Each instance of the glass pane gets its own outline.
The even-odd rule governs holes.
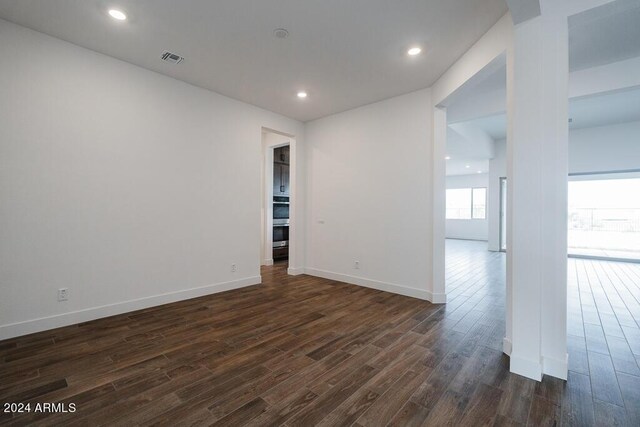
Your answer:
[[[568,237],[569,254],[630,259],[640,259],[640,178],[628,179],[599,179],[569,182]]]
[[[486,219],[486,194],[487,188],[473,188],[473,219]]]
[[[446,189],[446,219],[471,219],[471,188],[465,188],[463,189]]]

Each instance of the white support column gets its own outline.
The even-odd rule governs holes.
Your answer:
[[[545,16],[543,9],[543,15],[515,26],[513,44],[508,53],[507,89],[509,122],[508,137],[508,175],[509,225],[507,295],[507,335],[504,348],[511,344],[511,372],[538,380],[545,374],[565,379],[567,375],[566,327],[567,217],[568,130],[568,29],[566,16]]]
[[[433,303],[446,303],[445,276],[445,210],[446,164],[447,120],[446,109],[437,107],[433,107],[433,133],[432,170],[432,209],[433,221],[432,236],[433,240],[432,245],[432,288],[431,290]]]

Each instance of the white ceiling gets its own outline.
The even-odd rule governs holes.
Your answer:
[[[447,133],[447,143],[446,154],[449,158],[446,162],[446,176],[459,175],[475,174],[479,172],[486,173],[489,167],[489,160],[493,155],[494,151],[493,140],[489,137],[478,127],[473,123],[469,124],[465,123],[456,123],[449,126]]]
[[[305,0],[0,0],[0,17],[47,34],[228,96],[304,121],[310,120],[429,86],[507,11],[505,0],[329,0],[317,1]],[[172,66],[158,59],[165,49],[186,57],[182,64]],[[130,18],[124,22],[116,22],[105,13],[111,6],[125,11]],[[406,50],[414,44],[423,45],[424,53],[417,57],[407,57]],[[273,37],[273,30],[281,27],[288,29],[291,35],[284,40]],[[301,88],[310,94],[304,102],[297,99],[296,94]]]
[[[569,62],[571,71],[579,70],[640,56],[640,0],[618,0],[573,16],[569,18]]]
[[[573,120],[569,125],[569,129],[577,129],[603,126],[636,121],[640,121],[640,88],[633,88],[628,90],[613,92],[602,95],[571,99],[569,103],[569,117]],[[480,118],[458,123],[476,127],[489,135],[495,140],[506,138],[506,131],[507,123],[506,114],[501,114]]]
[[[571,99],[569,103],[569,116],[572,120],[569,126],[570,129],[575,129],[609,125],[627,122],[640,121],[640,88],[609,93],[598,96],[593,96],[575,99]]]
[[[606,64],[640,56],[640,0],[618,0],[588,11],[570,18],[569,44],[570,60],[570,67],[572,71]],[[459,115],[478,118],[458,120],[451,124],[450,131],[459,126],[464,126],[469,129],[476,129],[488,135],[494,140],[506,139],[507,122],[505,112],[478,117],[477,111],[484,111],[483,106],[491,105],[495,95],[504,96],[506,83],[506,64],[495,61],[485,72],[470,80],[464,85],[448,107],[451,112],[462,111]],[[614,92],[569,100],[569,116],[572,120],[568,129],[576,129],[610,125],[640,120],[640,88],[636,87]],[[447,175],[465,173],[465,165],[473,162],[480,162],[482,153],[478,146],[483,144],[482,138],[452,138],[450,132],[447,150],[455,154],[451,160],[447,162]],[[468,169],[482,168],[479,163]]]
[[[446,161],[446,175],[448,176],[465,175],[483,173],[488,173],[489,169],[489,159],[460,159],[451,157],[451,159]]]
[[[475,126],[490,136],[494,141],[506,138],[507,125],[506,114],[502,113],[502,114],[479,118],[464,122],[470,125]]]

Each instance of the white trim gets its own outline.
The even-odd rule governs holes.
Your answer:
[[[93,320],[165,304],[217,293],[262,283],[261,275],[242,279],[194,288],[166,293],[148,297],[95,307],[80,310],[51,316],[14,323],[0,326],[0,340],[7,339]]]
[[[400,285],[394,284],[348,275],[337,273],[311,268],[305,268],[304,272],[309,275],[343,282],[356,285],[379,290],[429,301],[435,303],[440,303],[439,301],[446,300],[446,294],[436,294],[435,296],[438,301],[434,300],[434,296],[431,291],[420,289],[412,288]]]
[[[503,340],[503,352],[508,356],[510,356],[512,351],[512,344],[511,340],[506,337],[504,337]]]
[[[538,361],[532,360],[527,358],[521,357],[513,353],[510,357],[510,372],[538,381],[541,381],[542,377],[542,364]]]
[[[427,291],[431,296],[432,297],[428,300],[431,302],[435,304],[445,304],[447,301],[447,297],[446,293],[435,293],[435,294],[429,291]]]
[[[548,375],[565,380],[567,380],[568,372],[568,353],[563,360],[553,359],[553,358],[542,356],[542,367],[544,375]]]
[[[295,267],[289,267],[287,270],[287,274],[295,276],[305,274],[305,269],[302,267],[293,268]]]
[[[267,259],[263,260],[261,265],[266,266],[272,266],[274,264],[274,260],[272,259]]]

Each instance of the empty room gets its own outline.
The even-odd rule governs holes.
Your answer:
[[[640,426],[640,0],[218,0],[0,0],[0,426],[198,426],[438,426],[442,425],[577,426]]]

